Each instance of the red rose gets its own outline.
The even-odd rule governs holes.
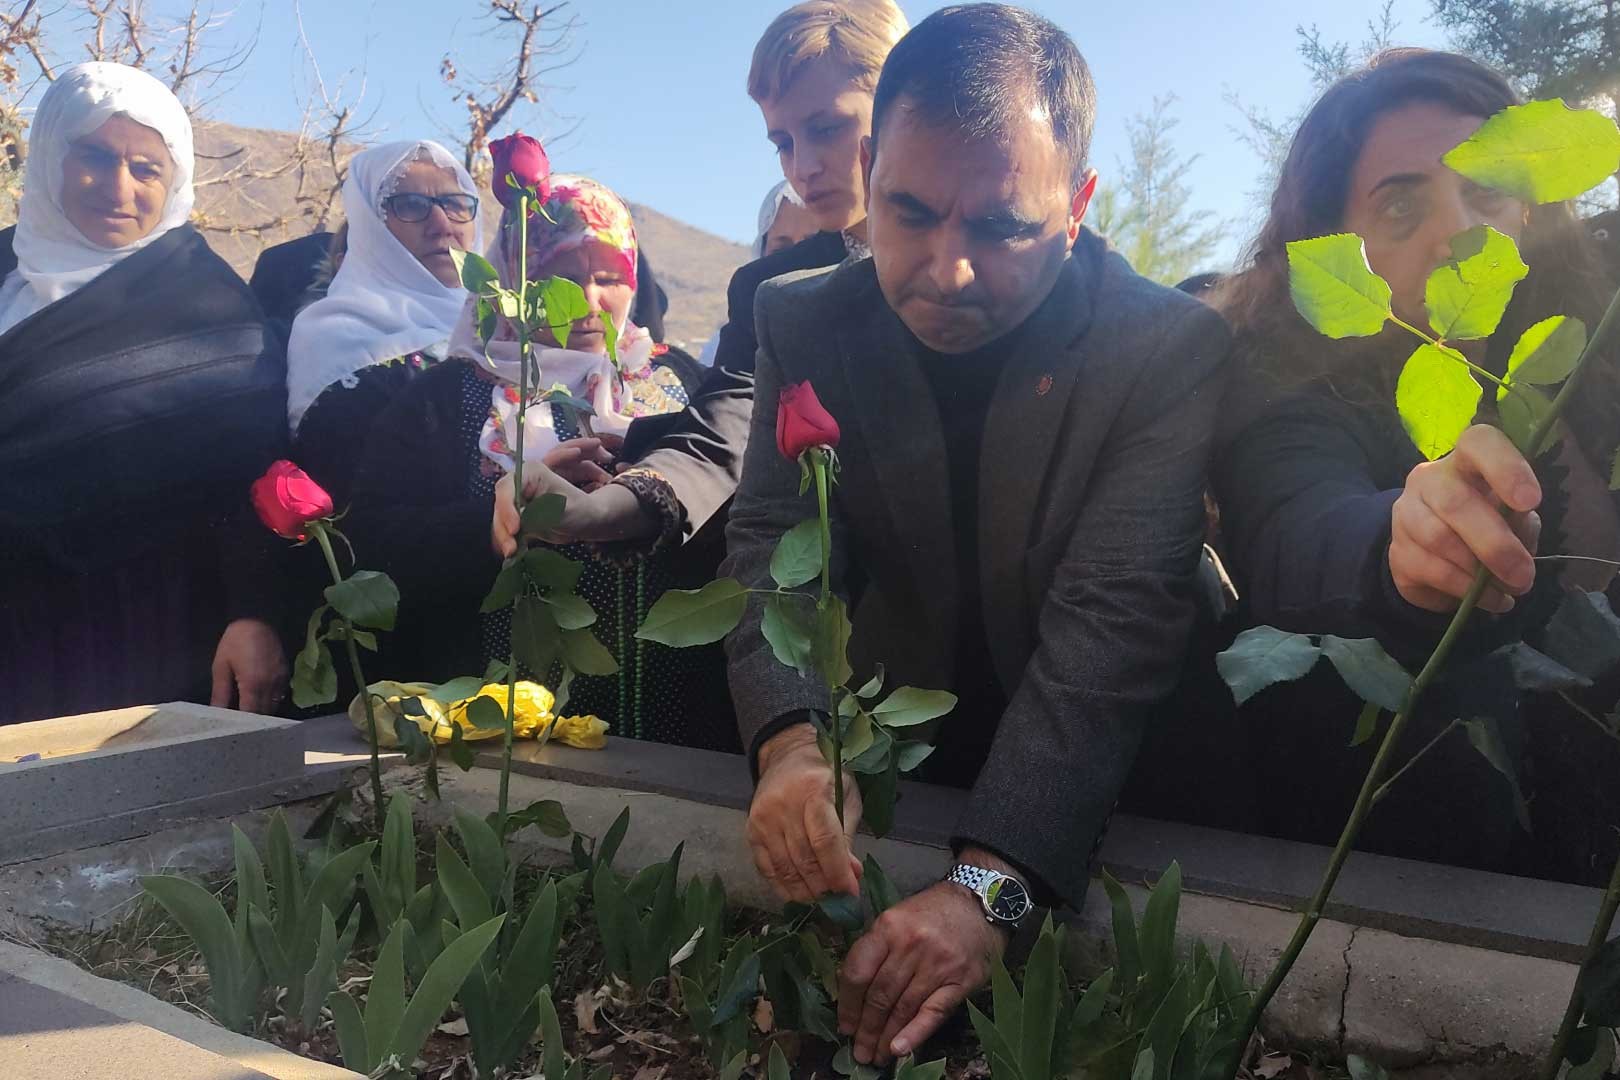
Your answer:
[[[291,461],[281,460],[272,464],[251,487],[251,500],[262,522],[275,533],[287,539],[302,541],[308,538],[308,523],[332,515],[334,509],[331,496],[306,473]]]
[[[840,431],[837,423],[821,404],[810,382],[786,385],[780,392],[777,422],[777,442],[779,450],[788,460],[797,460],[806,450],[817,447],[835,448],[839,443]]]
[[[520,188],[533,188],[540,202],[545,202],[550,196],[550,168],[548,158],[540,142],[532,137],[519,133],[490,142],[490,150],[493,161],[493,190],[499,202],[509,209],[515,206],[520,192],[509,183],[507,178],[511,177]]]

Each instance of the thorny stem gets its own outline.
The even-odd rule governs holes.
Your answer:
[[[517,213],[519,276],[518,291],[519,301],[517,324],[520,366],[519,393],[514,462],[514,503],[520,523],[525,506],[523,470],[524,464],[524,442],[529,389],[530,315],[525,302],[527,291],[527,223],[529,200],[528,192],[520,192]],[[508,695],[498,796],[498,836],[505,838],[509,804],[509,785],[514,738],[516,695],[519,668],[515,637],[509,654]],[[513,602],[512,613],[521,599],[521,593]],[[535,677],[544,678],[546,673],[540,672]]]
[[[1302,915],[1292,938],[1256,998],[1245,1021],[1245,1028],[1226,1065],[1225,1075],[1236,1077],[1259,1019],[1302,952],[1322,913],[1379,791],[1405,729],[1419,702],[1449,657],[1492,578],[1482,565],[1476,572],[1472,584],[1435,649],[1410,688],[1402,709],[1394,718],[1367,773],[1354,806],[1332,854],[1319,886]],[[1594,358],[1608,349],[1609,341],[1620,329],[1620,291],[1616,292],[1572,371],[1545,413],[1535,422],[1524,445],[1529,448],[1541,447],[1580,385]],[[1593,938],[1601,944],[1616,913],[1610,899],[1620,905],[1620,878],[1612,883]],[[1568,1036],[1561,1031],[1561,1041],[1555,1045],[1554,1075]],[[1579,1011],[1578,988],[1570,1009]]]
[[[367,721],[370,746],[370,778],[374,804],[373,813],[376,825],[381,828],[384,803],[380,774],[380,762],[377,725],[372,697],[363,674],[352,622],[345,616],[338,614],[345,631],[345,644],[352,674],[362,701]],[[334,584],[341,584],[344,578],[336,558],[326,527],[319,523],[312,523],[311,529],[325,557]]]
[[[1583,974],[1606,942],[1620,903],[1620,858],[1617,858],[1605,891],[1597,918],[1593,925],[1580,969]],[[1584,1011],[1584,1002],[1579,980],[1577,980],[1558,1031],[1540,1074],[1541,1080],[1556,1080],[1566,1055],[1568,1046]]]

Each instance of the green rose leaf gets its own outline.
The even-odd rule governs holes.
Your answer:
[[[1489,656],[1498,664],[1506,664],[1516,687],[1522,690],[1540,693],[1553,693],[1590,687],[1593,683],[1591,679],[1521,641],[1497,649]]]
[[[1418,449],[1430,460],[1436,460],[1452,450],[1461,434],[1473,421],[1483,392],[1479,384],[1461,361],[1434,346],[1425,344],[1414,352],[1403,367],[1397,385],[1396,404],[1404,426]]]
[[[538,546],[525,553],[522,560],[522,567],[529,581],[546,593],[571,593],[575,591],[584,569],[583,564],[568,558],[555,550]]]
[[[522,591],[525,581],[523,558],[517,558],[505,563],[481,604],[480,611],[485,614],[508,608]]]
[[[1596,680],[1620,663],[1620,621],[1603,592],[1571,592],[1564,596],[1558,609],[1544,630],[1543,647],[1546,655],[1578,674]]]
[[[1319,332],[1330,338],[1361,337],[1379,334],[1392,313],[1390,286],[1370,269],[1361,237],[1350,234],[1335,234],[1287,244],[1290,290],[1296,309]]]
[[[352,635],[344,624],[338,623],[330,627],[327,635],[329,640],[338,641],[347,640],[351,638],[361,647],[373,652],[378,650],[377,638],[373,632],[358,629],[354,629]]]
[[[897,689],[872,710],[874,718],[883,725],[890,728],[915,726],[948,714],[957,704],[957,695],[943,691],[902,687]]]
[[[490,290],[488,286],[499,286],[499,274],[495,267],[482,255],[475,252],[463,251],[452,248],[450,254],[460,280],[464,288],[475,297],[485,297]]]
[[[669,590],[654,604],[636,634],[637,638],[676,647],[700,645],[718,641],[736,627],[746,609],[747,591],[733,578],[720,578],[697,590]]]
[[[1320,641],[1321,652],[1331,662],[1347,685],[1364,701],[1391,712],[1400,712],[1403,708],[1413,680],[1401,665],[1390,656],[1375,639],[1345,639],[1325,634]]]
[[[610,360],[616,364],[619,359],[618,348],[619,330],[610,313],[603,311],[597,313],[603,325],[604,341],[606,352]]]
[[[812,655],[816,669],[824,681],[830,685],[843,686],[853,674],[847,658],[847,648],[852,629],[845,602],[835,595],[830,597],[826,606],[817,610]]]
[[[928,743],[917,740],[904,740],[897,743],[895,754],[899,772],[909,772],[915,769],[933,753],[935,747]]]
[[[860,930],[864,924],[864,918],[859,897],[845,894],[828,894],[817,900],[817,907],[836,925],[845,930]]]
[[[863,711],[848,719],[839,719],[845,726],[841,748],[842,761],[847,765],[869,751],[874,745],[874,728],[871,716]]]
[[[819,576],[821,569],[821,553],[820,522],[818,518],[812,518],[799,523],[783,535],[771,558],[770,571],[773,578],[781,588],[793,588],[807,583]]]
[[[1548,447],[1554,431],[1550,430],[1542,437],[1540,446],[1533,448],[1529,445],[1536,427],[1551,410],[1552,402],[1548,396],[1531,385],[1517,385],[1499,399],[1498,412],[1504,430],[1514,444],[1527,458],[1534,459]]]
[[[470,771],[474,764],[475,752],[471,744],[466,741],[462,727],[458,724],[453,724],[451,728],[451,734],[447,749],[451,759],[458,769],[464,772]]]
[[[480,340],[486,346],[496,332],[498,315],[494,306],[487,298],[479,297],[476,302],[477,331]]]
[[[1516,758],[1508,749],[1497,720],[1492,717],[1480,717],[1463,722],[1463,726],[1470,743],[1508,783],[1514,800],[1516,814],[1521,827],[1527,832],[1532,831],[1528,805],[1523,795],[1519,778]]]
[[[1439,338],[1446,340],[1473,340],[1486,338],[1496,330],[1518,283],[1529,273],[1512,239],[1490,227],[1481,225],[1459,234],[1451,239],[1452,259],[1435,270],[1428,278],[1425,289],[1425,300],[1430,324]]]
[[[1586,344],[1587,334],[1585,324],[1579,319],[1559,315],[1541,321],[1526,329],[1515,345],[1508,362],[1507,381],[1518,384],[1555,385],[1564,381],[1573,371]],[[1499,400],[1507,395],[1507,391],[1498,388]]]
[[[527,807],[510,815],[508,819],[508,832],[533,824],[545,835],[555,838],[567,837],[572,833],[572,827],[562,804],[555,800],[543,800],[532,803]]]
[[[601,676],[616,674],[619,669],[617,661],[610,652],[589,629],[575,628],[565,628],[561,636],[562,655],[567,665],[580,675]]]
[[[585,318],[592,312],[580,285],[565,277],[552,277],[539,284],[538,299],[544,310],[543,315],[546,325],[550,328],[560,347],[567,348],[567,340],[574,321]]]
[[[896,741],[885,729],[872,723],[870,714],[859,714],[865,728],[871,735],[868,745],[861,753],[851,756],[846,742],[845,750],[846,766],[850,771],[859,774],[876,774],[889,768]]]
[[[1449,167],[1481,185],[1507,193],[1527,203],[1540,204],[1570,200],[1609,180],[1620,168],[1620,131],[1612,120],[1596,111],[1570,108],[1560,99],[1551,99],[1508,108],[1489,118],[1471,137],[1447,153],[1442,160]]]
[[[559,384],[546,392],[542,399],[548,404],[560,406],[571,410],[581,416],[595,416],[596,412],[592,403],[568,393],[565,387]]]
[[[359,626],[391,631],[395,624],[399,599],[398,589],[388,576],[379,571],[356,571],[343,581],[327,587],[324,593],[326,598],[339,613]]]
[[[1373,702],[1366,702],[1358,718],[1356,727],[1349,745],[1353,748],[1365,744],[1376,734],[1378,722],[1381,712],[1380,706]]]
[[[869,700],[874,699],[881,693],[886,676],[884,666],[879,662],[875,667],[874,675],[856,694],[861,700]]]
[[[1237,704],[1241,705],[1261,690],[1276,683],[1295,680],[1303,676],[1314,666],[1321,654],[1320,648],[1306,635],[1287,633],[1268,626],[1262,626],[1245,631],[1236,638],[1232,646],[1217,656],[1218,671],[1233,693]]]
[[[291,681],[291,692],[294,704],[301,709],[333,702],[337,695],[337,679],[335,667],[329,651],[324,641],[318,640],[306,645],[295,659]]]
[[[561,632],[550,606],[533,597],[526,596],[519,599],[513,607],[511,633],[514,653],[519,663],[526,668],[532,677],[543,682],[548,679],[550,670],[561,648]]]
[[[815,608],[808,597],[795,593],[788,594],[774,593],[766,597],[761,627],[762,632],[778,661],[807,677],[813,670],[812,642],[815,626]]]
[[[588,602],[575,593],[550,592],[542,597],[543,602],[549,605],[558,624],[565,631],[580,630],[593,625],[597,620],[597,614]]]
[[[433,688],[426,696],[441,704],[446,706],[472,697],[477,694],[484,684],[482,677],[462,676],[448,681]]]
[[[559,494],[548,493],[537,497],[526,504],[521,515],[521,524],[523,532],[541,533],[557,525],[562,519],[567,503],[566,498]]]
[[[507,710],[505,704],[510,694],[510,689],[502,692],[500,701],[489,696],[481,695],[472,698],[468,703],[466,709],[466,720],[475,728],[483,730],[504,730],[507,726]]]

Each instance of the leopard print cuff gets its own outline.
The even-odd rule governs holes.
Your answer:
[[[648,551],[655,551],[679,544],[683,536],[685,523],[683,510],[672,487],[664,477],[655,470],[644,466],[637,466],[624,471],[614,478],[613,483],[624,486],[634,495],[645,510],[656,517],[660,524],[659,534]]]

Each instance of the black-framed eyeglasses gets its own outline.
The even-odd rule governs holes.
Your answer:
[[[387,213],[406,223],[414,223],[426,220],[435,205],[442,209],[449,220],[458,224],[473,221],[478,211],[479,202],[476,196],[461,193],[435,196],[408,192],[395,194],[383,199],[383,207]]]

